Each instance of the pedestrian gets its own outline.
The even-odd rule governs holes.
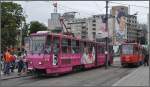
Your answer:
[[[23,57],[21,56],[19,56],[18,67],[18,75],[21,75],[24,67]]]
[[[10,72],[9,69],[10,71],[10,67],[11,57],[10,50],[7,50],[4,55],[4,74],[6,75],[10,73]]]
[[[17,69],[18,65],[19,64],[17,64],[19,60],[18,61],[18,57],[17,54],[12,55],[14,56],[15,60],[15,69]]]
[[[144,62],[144,66],[149,66],[149,54],[147,50],[145,48],[145,53]]]
[[[11,55],[11,57],[10,68],[11,72],[14,72],[15,66],[15,61],[16,59],[14,55]]]
[[[24,62],[23,69],[23,73],[26,74],[27,72],[27,62],[25,56],[23,58],[23,64]]]
[[[3,52],[1,54],[1,63],[0,61],[1,65],[1,69],[3,72],[4,68],[4,63]]]

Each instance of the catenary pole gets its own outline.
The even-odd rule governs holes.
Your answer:
[[[106,37],[106,49],[105,53],[106,57],[105,60],[106,58],[105,63],[106,61],[105,66],[106,70],[108,67],[108,58],[109,60],[108,51],[108,34]],[[106,0],[106,32],[108,32],[108,0]]]

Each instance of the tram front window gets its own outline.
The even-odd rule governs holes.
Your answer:
[[[122,48],[122,54],[133,54],[133,46],[131,45],[123,45]]]
[[[46,37],[44,36],[33,36],[31,37],[32,41],[32,46],[31,44],[32,49],[32,53],[43,53],[44,47],[44,45],[46,41]]]

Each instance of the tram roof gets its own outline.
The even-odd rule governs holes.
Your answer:
[[[43,36],[50,35],[64,38],[76,40],[89,42],[94,43],[105,44],[105,42],[98,42],[86,39],[76,38],[78,37],[73,37],[68,35],[64,35],[60,33],[61,34],[57,33],[59,34],[55,33],[47,32],[45,33],[32,33],[31,36],[41,36],[42,35]]]

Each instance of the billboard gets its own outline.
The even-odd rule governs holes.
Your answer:
[[[120,44],[124,42],[127,38],[127,30],[126,26],[127,28],[126,24],[127,16],[126,15],[128,14],[128,10],[127,7],[121,6],[116,6],[118,7],[113,7],[112,14],[115,18],[114,19],[114,23],[113,21],[114,25],[114,36],[115,38],[114,43],[116,44]]]
[[[106,29],[106,16],[105,15],[101,15],[100,18],[101,22],[100,20],[100,28],[97,33],[97,38],[103,38],[108,37],[108,29]]]

